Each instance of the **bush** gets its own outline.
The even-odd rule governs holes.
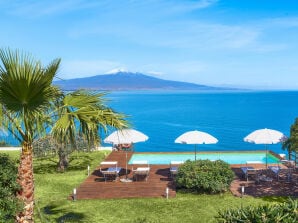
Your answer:
[[[0,209],[0,222],[13,222],[17,212],[18,211],[20,210],[20,203],[16,196],[17,191],[19,190],[19,186],[17,183],[17,168],[14,163],[8,156],[4,154],[0,154]]]
[[[185,189],[191,191],[202,193],[207,193],[211,194],[223,192],[228,190],[231,183],[234,177],[234,173],[231,169],[229,164],[221,160],[214,161],[206,160],[201,160],[193,161],[188,160],[184,164],[180,166],[176,177],[175,179],[178,190],[180,188]]]
[[[289,199],[286,203],[270,205],[269,204],[260,206],[252,207],[252,206],[241,208],[222,211],[219,212],[217,218],[217,222],[224,223],[238,223],[242,222],[253,223],[273,223],[271,222],[278,223],[293,223],[298,221],[298,200],[293,200]]]

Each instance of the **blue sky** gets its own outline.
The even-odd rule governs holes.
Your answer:
[[[66,0],[62,1],[48,0],[16,0],[7,1],[0,0],[0,22],[1,32],[0,39],[1,47],[17,48],[30,53],[45,64],[56,58],[62,59],[59,77],[64,79],[102,74],[118,69],[144,73],[164,79],[184,81],[216,86],[234,86],[271,89],[298,89],[298,3],[294,0],[161,0]]]

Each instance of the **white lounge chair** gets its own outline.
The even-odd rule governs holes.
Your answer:
[[[268,166],[268,168],[274,175],[279,182],[279,176],[281,169],[281,167],[279,166]]]
[[[254,167],[250,166],[244,166],[246,167],[242,167],[240,168],[243,174],[244,178],[248,181],[248,178],[251,177],[255,177],[256,180],[258,176],[258,172],[257,171]]]
[[[260,179],[259,179],[261,172],[262,174],[262,169],[257,169],[252,166],[249,165],[262,164],[262,162],[260,161],[247,161],[246,164],[246,166],[240,168],[246,180],[247,180],[247,182],[249,177],[254,178],[255,181],[258,182],[259,182]]]
[[[133,175],[133,179],[136,181],[144,179],[147,181],[150,172],[150,168],[149,164],[147,160],[137,160],[132,162],[133,166],[132,169]]]
[[[100,163],[100,171],[103,175],[105,180],[105,182],[110,179],[114,180],[116,181],[119,176],[119,174],[122,168],[117,166],[118,162],[116,161],[105,161]]]
[[[170,164],[170,172],[171,178],[175,178],[173,177],[177,174],[179,166],[185,162],[183,161],[171,161]]]

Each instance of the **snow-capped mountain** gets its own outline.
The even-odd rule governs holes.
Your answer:
[[[204,85],[200,85],[192,83],[183,82],[167,80],[162,79],[136,72],[136,73],[125,71],[116,70],[113,72],[109,72],[109,74],[98,75],[90,77],[72,79],[55,81],[54,83],[60,86],[64,90],[88,89],[91,90],[219,90],[225,88],[212,87]]]

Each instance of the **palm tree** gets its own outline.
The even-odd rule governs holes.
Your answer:
[[[24,209],[17,217],[17,222],[33,222],[34,196],[34,182],[32,160],[32,143],[34,138],[40,134],[44,134],[46,130],[46,121],[45,117],[52,105],[53,100],[61,95],[60,90],[52,85],[52,81],[56,74],[60,63],[60,59],[54,59],[48,66],[43,67],[40,62],[35,60],[29,55],[21,52],[17,50],[13,51],[9,49],[0,49],[0,60],[2,64],[0,64],[0,124],[5,128],[21,143],[22,147],[18,172],[18,182],[22,188],[17,195],[24,201]]]
[[[89,147],[98,145],[100,141],[98,134],[99,129],[106,131],[108,126],[113,128],[120,129],[128,127],[127,121],[123,118],[127,117],[124,114],[118,113],[105,106],[103,97],[105,93],[88,92],[83,90],[79,90],[62,96],[61,100],[57,101],[56,120],[51,132],[51,133],[56,140],[59,146],[58,151],[59,158],[58,167],[58,171],[63,171],[68,165],[68,153],[66,148],[69,144],[73,147],[76,147],[76,140],[78,135],[84,138],[89,143]]]

